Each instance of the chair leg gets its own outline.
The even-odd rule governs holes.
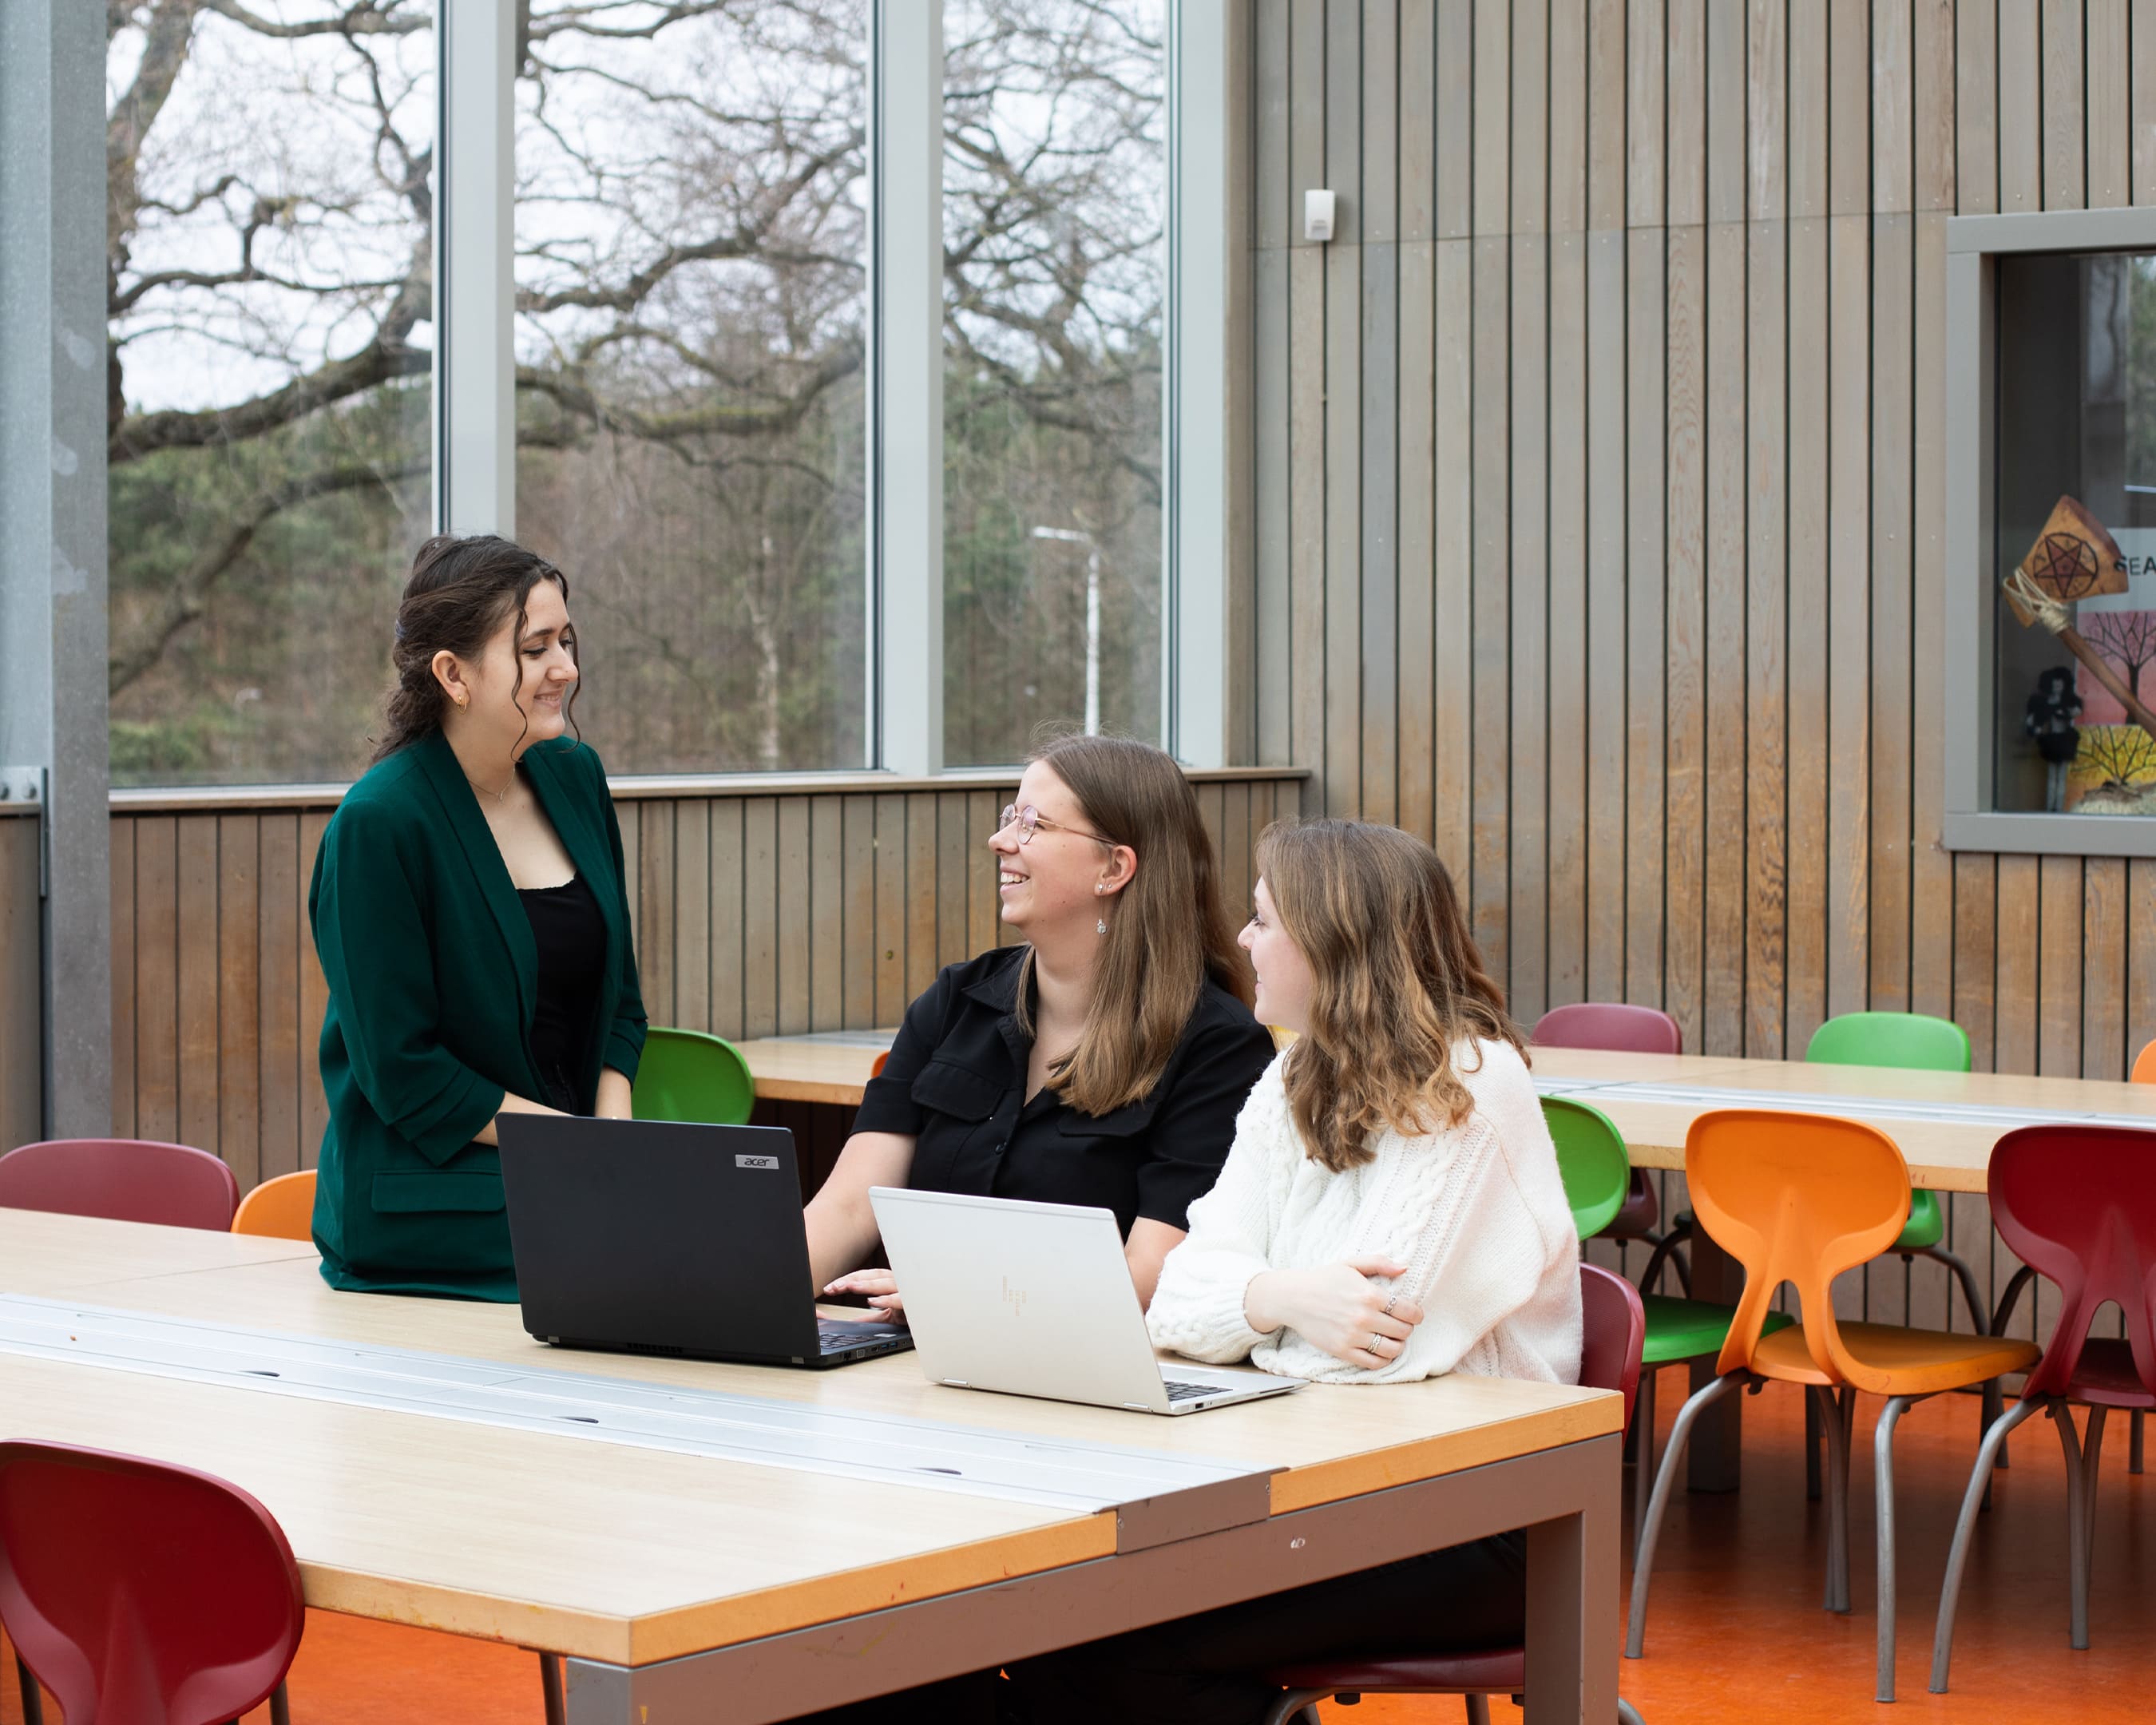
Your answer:
[[[281,1681],[271,1693],[270,1699],[271,1725],[290,1725],[290,1712],[286,1685]]]
[[[1263,1718],[1262,1725],[1288,1725],[1288,1722],[1304,1713],[1306,1709],[1314,1717],[1316,1702],[1329,1697],[1330,1691],[1309,1689],[1291,1690],[1283,1692],[1268,1709]]]
[[[2044,1404],[2020,1399],[1984,1435],[1959,1513],[1949,1552],[1935,1631],[1930,1690],[1943,1694],[1948,1688],[1953,1622],[1959,1590],[1980,1507],[1989,1491],[1989,1477],[1996,1452],[2014,1428],[2033,1415]]]
[[[23,1717],[25,1725],[43,1725],[42,1699],[38,1684],[18,1651],[14,1657]]]
[[[1717,1378],[1687,1399],[1674,1422],[1671,1437],[1657,1468],[1646,1523],[1635,1551],[1634,1570],[1625,1656],[1636,1659],[1643,1655],[1645,1620],[1655,1548],[1678,1466],[1681,1464],[1690,1431],[1699,1414],[1708,1405],[1747,1383],[1748,1374],[1740,1369]]]
[[[2082,1467],[2084,1483],[2082,1502],[2084,1527],[2082,1550],[2082,1590],[2085,1603],[2092,1591],[2093,1548],[2096,1527],[2100,1469],[2099,1462],[2108,1409],[2097,1404],[2090,1408],[2082,1446]]]
[[[1900,1417],[1924,1396],[1897,1396],[1889,1398],[1881,1412],[1875,1435],[1876,1521],[1877,1533],[1877,1659],[1876,1701],[1891,1703],[1895,1698],[1896,1666],[1896,1562],[1892,1438]]]
[[[1644,1535],[1648,1505],[1656,1474],[1656,1368],[1650,1367],[1642,1369],[1635,1394],[1632,1430],[1636,1446],[1634,1476],[1633,1550],[1637,1556]]]
[[[1804,1398],[1804,1443],[1806,1469],[1806,1496],[1809,1502],[1820,1502],[1822,1491],[1820,1447],[1823,1434],[1815,1387],[1807,1386]]]
[[[1676,1258],[1677,1249],[1690,1235],[1691,1229],[1682,1224],[1673,1224],[1653,1250],[1638,1285],[1642,1292],[1651,1291],[1657,1285],[1662,1268],[1666,1262],[1677,1262],[1680,1281],[1688,1296],[1690,1288],[1688,1266]]]
[[[1641,1717],[1635,1708],[1620,1697],[1618,1702],[1618,1716],[1620,1725],[1645,1725]]]
[[[542,1651],[538,1653],[546,1725],[566,1725],[566,1708],[562,1660],[559,1655]]]
[[[1464,1697],[1467,1725],[1490,1725],[1490,1717],[1486,1697],[1480,1694],[1469,1694]]]
[[[2058,1430],[2067,1474],[2070,1599],[2070,1645],[2077,1651],[2087,1648],[2086,1595],[2083,1584],[2082,1551],[2087,1529],[2085,1507],[2086,1484],[2080,1446],[2070,1404],[2054,1399],[2046,1409]]]
[[[2128,1472],[2132,1475],[2141,1475],[2143,1471],[2143,1429],[2144,1414],[2141,1409],[2132,1412],[2130,1424]]]
[[[1815,1399],[1825,1440],[1825,1496],[1828,1518],[1828,1548],[1823,1608],[1838,1615],[1850,1611],[1850,1562],[1848,1527],[1850,1421],[1844,1416],[1853,1408],[1853,1393],[1816,1385],[1810,1390],[1808,1399]]]

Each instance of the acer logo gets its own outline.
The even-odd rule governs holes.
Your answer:
[[[737,1167],[747,1169],[775,1170],[779,1167],[778,1160],[775,1156],[765,1155],[737,1154],[734,1158]]]
[[[1011,1307],[1014,1317],[1019,1316],[1028,1296],[1024,1291],[1013,1288],[1006,1277],[1002,1280],[1001,1301]]]

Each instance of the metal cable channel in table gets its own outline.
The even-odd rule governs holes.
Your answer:
[[[1200,1491],[1250,1498],[1255,1517],[1263,1517],[1272,1464],[1200,1460],[1142,1448],[1034,1437],[894,1415],[845,1412],[776,1400],[551,1369],[528,1371],[496,1363],[392,1348],[362,1346],[29,1296],[0,1296],[0,1352],[307,1399],[1092,1512]]]
[[[1887,1119],[1948,1125],[2010,1128],[2030,1125],[2068,1123],[2150,1129],[2156,1122],[2150,1116],[2007,1107],[1987,1104],[1924,1101],[1846,1093],[1804,1093],[1630,1081],[1604,1086],[1611,1101],[1712,1109],[1745,1108],[1823,1113],[1861,1119]]]

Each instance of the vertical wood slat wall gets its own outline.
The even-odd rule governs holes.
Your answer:
[[[1581,998],[1641,1000],[1673,1013],[1694,1051],[1797,1057],[1824,1017],[1865,1007],[1951,1015],[1969,1031],[1980,1068],[2118,1079],[2156,1027],[2156,862],[1951,854],[1941,846],[1943,591],[1944,563],[1944,222],[1953,213],[2156,202],[2156,0],[1255,0],[1255,475],[1260,759],[1309,765],[1313,804],[1397,823],[1432,840],[1460,878],[1481,941],[1523,1019]],[[1943,1322],[1945,1285],[1933,1266],[1876,1269],[1861,1298]],[[1999,1255],[1979,1198],[1953,1201],[1955,1238],[1985,1277]],[[1302,192],[1322,186],[1342,194],[1334,242],[1303,241]]]
[[[993,854],[984,845],[1016,779],[1006,788],[625,798],[619,802],[644,999],[650,1020],[740,1039],[892,1024],[938,969],[1000,939]],[[314,1163],[325,1118],[315,1053],[326,1000],[305,914],[315,854],[331,810],[310,809],[116,814],[111,829],[115,1132],[212,1148],[231,1165],[243,1186]],[[36,822],[0,819],[0,1032],[28,1025],[28,1086],[14,1083],[21,1051],[0,1042],[0,1150],[38,1136]],[[1300,808],[1301,776],[1224,777],[1198,775],[1197,798],[1221,856],[1230,906],[1249,901],[1251,845],[1270,820]],[[16,927],[27,904],[28,959]]]

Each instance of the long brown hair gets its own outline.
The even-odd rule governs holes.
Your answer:
[[[1096,966],[1086,1020],[1075,1048],[1051,1068],[1047,1082],[1078,1112],[1099,1116],[1142,1100],[1158,1084],[1209,978],[1248,1004],[1252,998],[1250,981],[1223,897],[1214,849],[1189,783],[1172,757],[1150,745],[1118,737],[1075,735],[1050,742],[1030,758],[1050,767],[1070,791],[1093,829],[1137,854],[1137,872],[1119,895]],[[1031,1034],[1032,953],[1028,951],[1019,973],[1017,1012],[1020,1026]]]
[[[448,697],[433,669],[433,660],[443,649],[475,662],[504,623],[514,615],[516,647],[521,648],[526,629],[528,594],[542,580],[556,583],[566,605],[569,586],[561,570],[536,553],[495,535],[460,536],[445,534],[431,536],[418,549],[397,612],[392,659],[398,680],[385,699],[386,729],[371,758],[375,762],[442,726]],[[564,704],[564,717],[572,725],[578,680]],[[512,652],[521,695],[521,652]],[[576,653],[573,634],[567,644],[573,661]]]
[[[1467,927],[1450,875],[1430,846],[1394,828],[1339,819],[1276,822],[1260,838],[1255,860],[1285,930],[1306,957],[1314,977],[1306,1033],[1291,1047],[1283,1070],[1287,1097],[1311,1158],[1338,1172],[1371,1160],[1370,1137],[1382,1127],[1414,1136],[1460,1124],[1472,1110],[1472,1098],[1454,1066],[1454,1045],[1468,1039],[1508,1042],[1526,1057],[1520,1034]]]

